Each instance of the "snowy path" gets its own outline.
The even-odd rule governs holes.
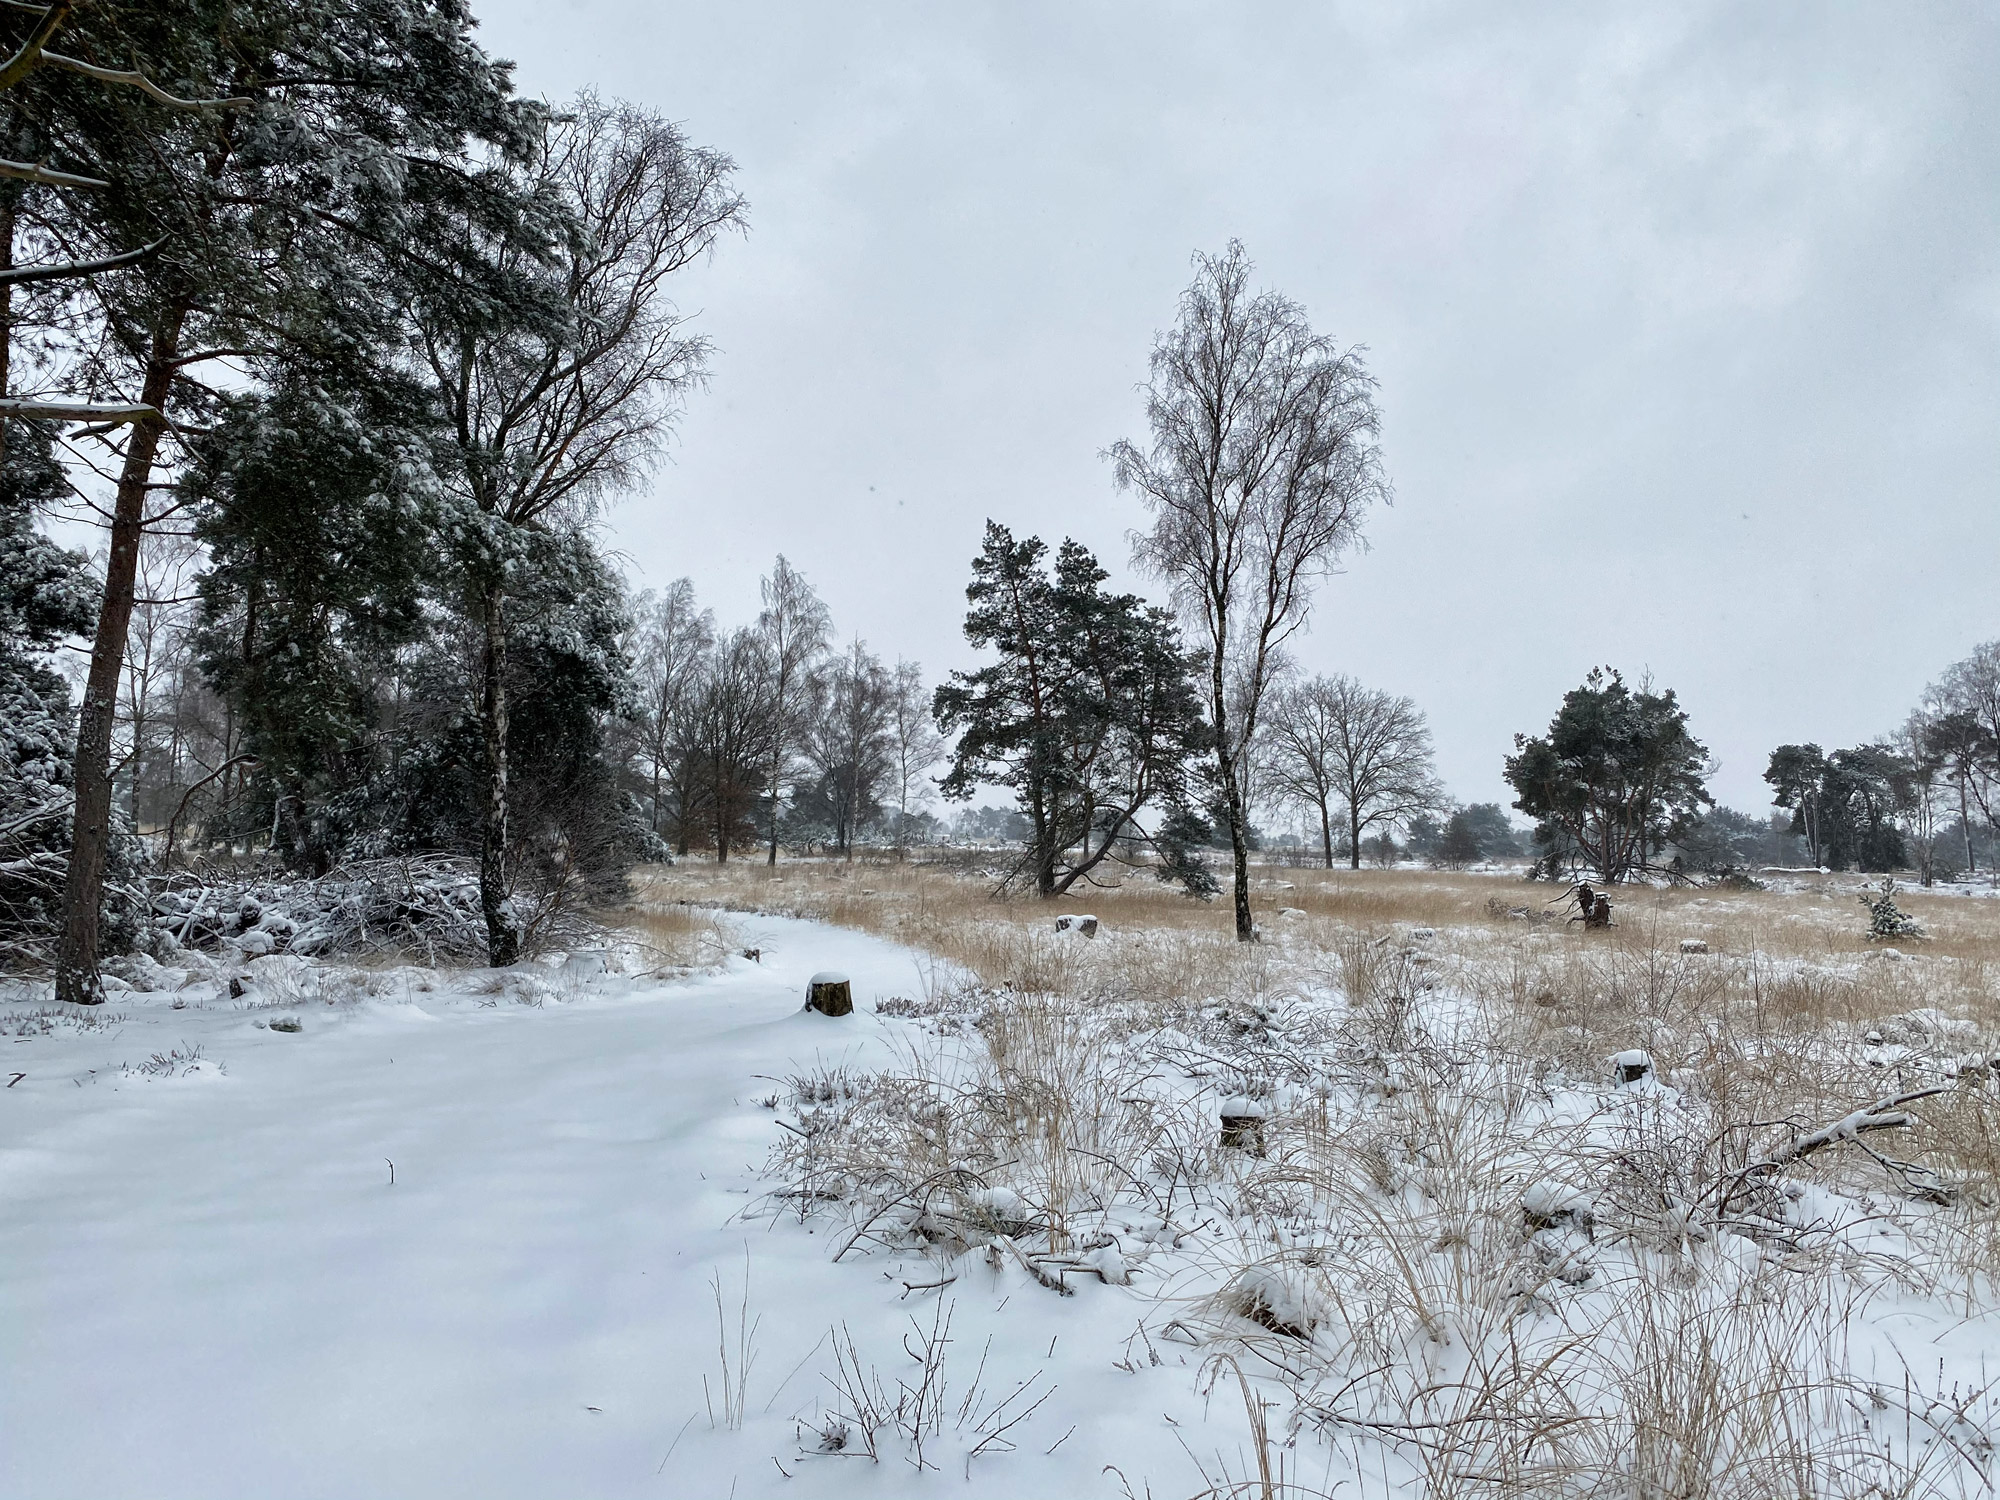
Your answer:
[[[302,1035],[272,1034],[226,1003],[174,1012],[167,996],[116,998],[131,1019],[116,1033],[0,1039],[0,1066],[28,1076],[0,1094],[0,1496],[648,1496],[1119,1493],[1107,1463],[1165,1495],[1200,1488],[1164,1412],[1203,1454],[1238,1451],[1240,1399],[1205,1408],[1173,1345],[1166,1369],[1111,1370],[1147,1301],[1131,1290],[1090,1286],[1061,1302],[1017,1272],[970,1271],[955,1288],[954,1405],[990,1332],[996,1338],[983,1380],[998,1395],[1038,1369],[1062,1391],[1021,1430],[1020,1452],[966,1463],[960,1448],[921,1478],[903,1459],[800,1458],[792,1415],[817,1411],[828,1324],[844,1321],[893,1389],[910,1312],[885,1259],[832,1265],[824,1240],[793,1222],[738,1221],[775,1126],[759,1078],[845,1057],[880,1059],[901,1026],[866,1013],[838,1022],[799,1012],[805,976],[823,966],[846,970],[864,1012],[882,995],[914,993],[919,978],[908,951],[856,933],[774,918],[731,919],[765,962],[679,985],[602,980],[567,1005],[482,1007],[448,990],[336,1013],[305,1007]],[[761,1318],[744,1432],[710,1431],[701,1384],[719,1385],[712,1276],[720,1271],[733,1315],[748,1250],[750,1317]],[[227,1070],[221,1076],[121,1080],[114,1069],[185,1041]]]

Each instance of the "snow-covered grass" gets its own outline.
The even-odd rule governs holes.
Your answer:
[[[768,901],[899,936],[937,955],[922,996],[890,1007],[930,1034],[889,1068],[793,1082],[787,1136],[771,1157],[786,1211],[834,1225],[841,1260],[921,1250],[945,1276],[972,1258],[1021,1265],[1064,1288],[1079,1277],[1144,1288],[1159,1301],[1152,1324],[1280,1389],[1273,1440],[1344,1453],[1353,1482],[1396,1475],[1431,1492],[1754,1494],[1955,1493],[1984,1486],[1992,1401],[1984,1366],[1930,1362],[1989,1333],[1996,1217],[1990,907],[1939,899],[1941,943],[1912,958],[1871,955],[1852,894],[1629,892],[1613,933],[1520,919],[1518,887],[1495,901],[1491,881],[1444,876],[1284,877],[1264,945],[1239,948],[1213,915],[1139,886],[1098,893],[1099,939],[1058,932],[1048,910],[928,873],[823,867],[789,873],[677,871],[735,902]]]
[[[502,974],[238,953],[126,964],[113,1003],[86,1020],[56,1010],[38,985],[0,990],[0,1494],[991,1495],[1950,1495],[1984,1493],[1995,1412],[1986,1360],[2000,1247],[2000,1098],[1986,1061],[2000,1023],[2000,905],[1907,893],[1932,939],[1884,958],[1851,891],[1627,893],[1610,933],[1509,915],[1550,893],[1491,874],[1259,871],[1260,945],[1233,943],[1225,914],[1143,881],[1058,903],[1103,919],[1097,937],[1057,932],[1050,906],[993,898],[976,871],[803,864],[650,871],[621,936]],[[848,973],[858,1011],[838,1020],[799,1010],[808,974]]]

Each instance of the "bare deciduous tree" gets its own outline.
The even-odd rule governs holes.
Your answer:
[[[832,804],[837,845],[851,864],[859,826],[866,821],[893,769],[892,721],[895,697],[893,677],[858,638],[820,673],[806,748]]]
[[[1271,772],[1284,792],[1318,813],[1326,868],[1334,867],[1334,817],[1344,820],[1351,868],[1360,868],[1364,830],[1379,826],[1385,829],[1442,806],[1445,792],[1434,771],[1431,739],[1424,715],[1409,698],[1366,688],[1349,676],[1315,678],[1277,691],[1263,721],[1269,738]]]
[[[1311,328],[1301,306],[1274,292],[1252,293],[1248,256],[1234,241],[1222,256],[1196,255],[1196,278],[1182,296],[1177,324],[1155,340],[1146,405],[1153,438],[1147,450],[1123,440],[1111,449],[1119,485],[1136,491],[1154,515],[1153,529],[1134,538],[1137,561],[1169,582],[1208,649],[1208,706],[1216,739],[1217,768],[1233,851],[1235,920],[1238,940],[1252,940],[1243,763],[1282,644],[1308,621],[1313,586],[1359,538],[1361,521],[1372,501],[1389,497],[1379,458],[1375,387],[1358,350],[1343,350]]]
[[[899,853],[906,847],[911,816],[927,800],[932,787],[927,772],[944,757],[944,739],[935,729],[932,694],[924,685],[920,663],[899,659],[892,675],[889,711],[890,764],[889,779],[896,806],[895,844]]]
[[[781,553],[769,577],[759,581],[763,607],[757,625],[766,643],[772,676],[770,702],[774,717],[769,785],[770,820],[767,865],[775,866],[778,857],[780,816],[784,786],[804,731],[804,714],[811,700],[813,671],[827,650],[832,629],[829,611],[806,580]]]
[[[654,834],[660,834],[666,791],[676,792],[676,805],[686,804],[687,729],[707,660],[715,644],[716,628],[712,612],[698,607],[692,581],[681,577],[656,596],[648,592],[636,600],[636,628],[633,650],[635,685],[642,701],[639,717],[639,756],[644,760],[650,788],[650,825]],[[681,818],[684,837],[686,817]]]
[[[483,288],[462,287],[420,321],[417,352],[443,402],[457,446],[456,479],[478,522],[470,569],[484,628],[481,703],[487,787],[480,882],[492,965],[512,964],[522,937],[509,902],[506,666],[508,575],[521,550],[521,533],[548,526],[638,478],[687,394],[704,378],[709,348],[668,296],[669,279],[742,222],[747,206],[732,185],[730,158],[690,144],[677,126],[645,110],[588,96],[547,123],[526,171],[530,184],[559,204],[568,222],[553,246],[500,245],[495,264],[535,284],[554,302],[538,316],[507,315],[481,323],[474,306]]]
[[[738,629],[716,642],[701,683],[692,724],[703,776],[701,788],[711,820],[718,861],[725,864],[738,841],[755,843],[754,815],[775,724],[769,695],[773,677],[767,644],[756,630]]]

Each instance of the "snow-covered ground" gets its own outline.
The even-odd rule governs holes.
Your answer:
[[[1131,1341],[1148,1294],[1084,1279],[1059,1300],[1015,1265],[973,1264],[944,1290],[908,1292],[901,1281],[934,1279],[920,1258],[833,1262],[818,1225],[742,1212],[771,1186],[757,1175],[779,1126],[759,1101],[790,1073],[886,1061],[908,1024],[871,1014],[877,998],[918,992],[910,952],[866,935],[778,918],[731,919],[763,959],[692,979],[638,979],[558,970],[495,994],[488,974],[395,970],[360,976],[290,1006],[283,959],[235,1000],[217,980],[113,995],[102,1030],[35,1029],[33,996],[14,990],[0,1047],[0,1100],[0,1493],[9,1496],[706,1496],[902,1494],[1118,1494],[1117,1465],[1136,1493],[1181,1494],[1203,1487],[1187,1450],[1244,1473],[1248,1425],[1240,1393],[1199,1394],[1195,1350]],[[893,1392],[948,1309],[937,1473],[920,1474],[904,1455],[807,1457],[836,1366],[830,1326]],[[806,977],[828,967],[851,975],[858,1013],[841,1021],[800,1012]],[[741,1431],[731,1431],[721,1342],[733,1367],[751,1350]],[[978,1457],[971,1449],[1052,1386],[1053,1398]]]

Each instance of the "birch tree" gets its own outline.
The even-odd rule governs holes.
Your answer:
[[[1205,650],[1207,706],[1215,737],[1216,773],[1232,851],[1237,939],[1254,939],[1249,887],[1245,762],[1286,641],[1309,620],[1314,587],[1361,538],[1361,524],[1371,504],[1390,496],[1380,461],[1375,386],[1358,349],[1344,349],[1312,329],[1302,307],[1276,292],[1251,290],[1252,266],[1241,244],[1233,241],[1221,256],[1196,255],[1196,278],[1182,295],[1177,323],[1155,340],[1146,390],[1150,443],[1118,442],[1110,451],[1119,485],[1136,493],[1154,517],[1151,530],[1134,535],[1136,561],[1168,582]]]
[[[707,661],[717,639],[713,612],[698,607],[692,581],[681,577],[657,595],[641,595],[636,613],[638,628],[634,645],[636,688],[641,699],[641,753],[646,761],[650,791],[650,827],[659,835],[666,792],[674,791],[678,803],[686,803],[688,726]],[[687,818],[680,818],[684,854]]]
[[[932,785],[928,773],[944,756],[944,739],[935,729],[932,712],[933,694],[925,687],[920,663],[899,659],[892,673],[889,709],[890,769],[889,780],[896,807],[895,845],[900,855],[907,845],[912,816],[928,801]]]
[[[770,576],[759,581],[763,608],[757,626],[765,642],[772,676],[769,706],[773,715],[770,777],[768,784],[769,816],[768,866],[777,864],[783,791],[805,731],[805,716],[811,702],[815,671],[826,654],[832,631],[830,613],[806,580],[780,553]]]
[[[451,478],[466,512],[459,558],[483,639],[480,699],[485,788],[480,883],[491,964],[504,967],[519,958],[522,932],[509,899],[507,605],[534,531],[578,523],[606,496],[637,481],[688,395],[705,377],[710,348],[670,297],[672,279],[745,218],[729,157],[691,144],[678,127],[648,111],[587,96],[543,126],[517,176],[520,195],[545,204],[551,217],[547,237],[493,236],[468,219],[461,232],[490,246],[482,277],[448,282],[422,308],[414,348],[443,405],[451,435]]]

